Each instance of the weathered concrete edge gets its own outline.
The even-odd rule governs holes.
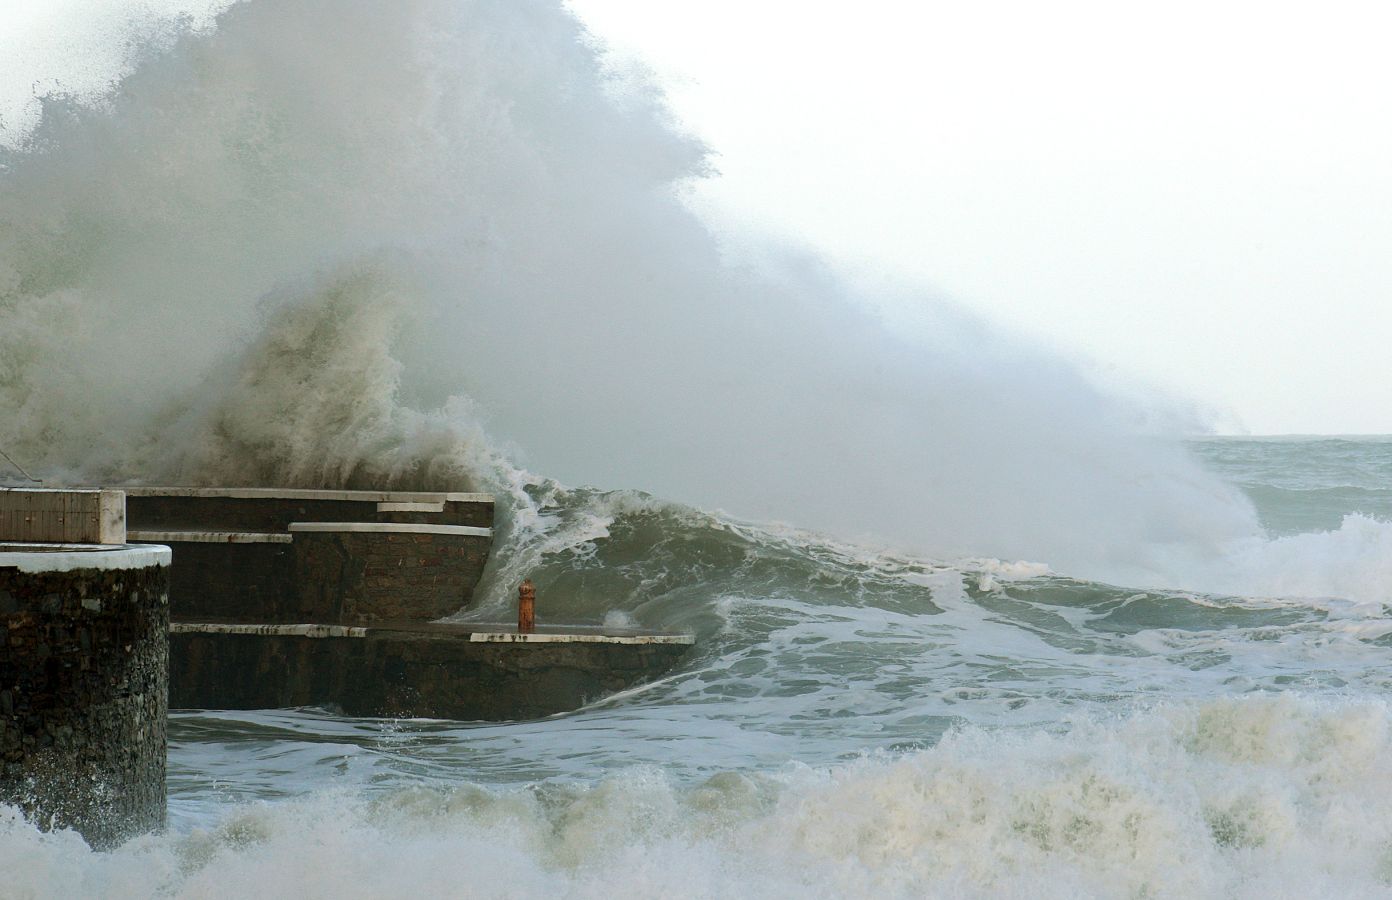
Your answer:
[[[695,643],[694,635],[680,634],[628,635],[572,634],[496,632],[474,632],[469,635],[470,643],[510,643],[533,644],[560,643],[592,643],[641,645],[648,644],[666,644],[691,645]]]
[[[451,502],[494,503],[494,495],[486,493],[374,491],[260,488],[203,488],[136,486],[120,486],[112,489],[123,490],[128,496],[211,497],[238,499],[289,499],[382,502],[428,503]]]
[[[418,512],[443,513],[445,502],[413,502],[385,501],[376,503],[377,512]]]
[[[190,622],[170,622],[170,633],[230,634],[319,638],[339,637],[350,638],[365,638],[379,635],[400,638],[416,637],[427,640],[461,640],[467,638],[468,643],[517,643],[521,644],[588,643],[642,645],[651,644],[693,645],[696,640],[692,634],[609,635],[590,633],[549,633],[481,632],[455,633],[400,629],[376,629],[369,627],[305,623],[299,624],[257,624]]]
[[[324,624],[255,624],[170,622],[170,633],[238,634],[276,636],[294,636],[315,638],[334,637],[362,638],[367,636],[367,629],[362,627]]]
[[[177,543],[182,542],[213,543],[275,543],[288,544],[293,542],[293,536],[286,533],[232,532],[198,531],[130,531],[128,535],[128,540],[139,542]]]
[[[468,526],[406,523],[342,523],[320,522],[295,522],[288,525],[289,532],[341,533],[398,533],[431,534],[484,537],[492,537],[494,531],[490,528]]]
[[[33,550],[6,552],[0,551],[0,567],[13,568],[25,573],[66,572],[88,569],[106,571],[137,569],[152,566],[169,567],[173,553],[168,547],[157,545],[78,545],[32,544]],[[69,551],[49,549],[55,547],[73,548]]]

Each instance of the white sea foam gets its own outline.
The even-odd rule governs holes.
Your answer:
[[[1210,588],[1280,597],[1341,598],[1356,601],[1369,613],[1380,616],[1392,603],[1392,523],[1358,514],[1346,515],[1338,530],[1293,535],[1270,540],[1239,542],[1230,553],[1232,571],[1226,582],[1216,579]]]
[[[212,30],[157,42],[98,108],[51,96],[33,138],[0,161],[0,445],[48,478],[493,490],[501,498],[495,560],[474,616],[497,617],[524,573],[543,579],[543,614],[693,628],[702,641],[669,677],[569,716],[522,724],[368,723],[301,711],[177,718],[171,766],[177,830],[95,855],[73,834],[42,835],[7,811],[0,819],[0,897],[443,896],[1385,896],[1392,881],[1389,716],[1384,697],[1391,524],[1351,513],[1336,530],[1269,539],[1246,499],[1172,440],[1135,435],[1135,412],[1095,391],[1069,366],[925,297],[920,331],[884,328],[819,264],[780,248],[759,272],[732,266],[677,194],[708,165],[700,143],[674,129],[652,85],[615,92],[594,45],[560,5],[432,0],[254,0],[233,6]],[[309,797],[230,809],[210,798],[303,792]],[[1160,697],[1169,705],[1121,717],[1108,711]],[[1343,699],[1273,696],[1290,684]],[[924,749],[963,720],[1002,730],[961,730]],[[1168,590],[1116,589],[1069,575]],[[917,750],[845,760],[889,745]]]
[[[1167,706],[1127,717],[1078,720],[1065,732],[956,732],[933,749],[873,757],[828,769],[791,766],[770,774],[719,773],[696,785],[679,784],[655,769],[622,770],[590,785],[556,783],[523,789],[464,786],[397,790],[372,796],[333,794],[227,809],[201,829],[138,839],[111,853],[92,853],[71,833],[42,835],[7,812],[0,820],[0,856],[7,898],[479,896],[788,897],[1327,897],[1380,896],[1392,889],[1392,721],[1384,701],[1317,701],[1288,695]]]

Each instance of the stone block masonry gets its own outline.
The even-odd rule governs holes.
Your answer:
[[[429,523],[487,528],[493,525],[494,505],[492,495],[464,493],[388,492],[237,488],[126,487],[127,507],[132,529],[246,532],[284,532],[293,521]]]
[[[296,596],[294,548],[288,542],[263,542],[239,544],[233,549],[222,543],[185,540],[186,534],[166,538],[174,554],[170,577],[171,615],[176,618],[209,619],[243,622],[269,622],[294,620],[298,618],[294,600]],[[133,535],[142,540],[149,539],[149,533],[137,532]]]
[[[72,827],[101,849],[164,824],[170,551],[162,547],[85,547],[0,543],[0,802],[16,805],[41,828]]]
[[[175,557],[171,613],[174,619],[250,623],[426,621],[454,614],[468,603],[486,565],[492,535],[493,497],[481,494],[307,490],[248,488],[163,488],[129,487],[130,540],[172,545]]]
[[[692,636],[552,624],[523,635],[502,626],[469,626],[433,621],[457,613],[468,604],[487,564],[492,540],[493,497],[480,494],[238,488],[130,487],[130,540],[172,545],[174,561],[171,597],[170,703],[184,708],[262,708],[320,704],[355,715],[418,716],[497,720],[530,718],[563,711],[663,673],[691,648]]]
[[[484,571],[492,539],[488,529],[404,524],[295,523],[289,527],[294,539],[296,582],[298,588],[297,621],[367,624],[386,621],[427,621],[448,616],[461,609]]]
[[[692,636],[624,629],[601,629],[569,625],[521,635],[508,626],[435,624],[372,626],[174,624],[172,636],[171,704],[180,708],[255,708],[326,705],[350,715],[495,720],[529,719],[573,709],[666,671],[691,649]]]

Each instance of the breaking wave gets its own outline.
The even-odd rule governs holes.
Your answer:
[[[551,896],[609,897],[617,887],[632,897],[996,897],[1337,897],[1383,895],[1392,885],[1392,720],[1383,701],[1318,701],[1287,696],[1172,705],[1123,717],[1079,720],[1066,732],[999,733],[970,728],[955,731],[931,749],[873,755],[831,767],[791,766],[765,773],[717,772],[688,785],[655,768],[632,768],[587,784],[552,783],[509,788],[462,785],[406,788],[372,796],[336,794],[239,807],[188,833],[140,838],[111,853],[91,853],[73,833],[40,834],[9,811],[0,812],[0,863],[7,870],[6,896],[201,897]]]
[[[44,94],[38,123],[0,141],[0,447],[45,480],[494,491],[500,497],[498,539],[472,618],[497,619],[523,574],[535,578],[543,617],[691,628],[699,646],[676,672],[567,716],[510,724],[357,721],[316,711],[178,713],[171,722],[172,830],[101,854],[0,811],[0,895],[23,897],[470,895],[657,896],[1354,896],[1388,892],[1392,876],[1387,648],[1392,644],[1387,442],[1197,442],[1137,428],[1147,416],[1091,386],[1072,366],[931,296],[896,298],[917,314],[888,325],[824,263],[786,246],[729,256],[681,195],[713,170],[711,153],[674,123],[656,86],[607,66],[602,47],[561,3],[500,0],[249,0],[135,46],[118,82],[101,96]]]
[[[755,520],[775,520],[930,555],[971,554],[1046,561],[1060,570],[1116,580],[1149,580],[1227,540],[1259,533],[1251,505],[1172,440],[1135,434],[1136,412],[1097,391],[1071,367],[930,296],[915,297],[918,326],[886,326],[824,265],[796,250],[769,248],[758,265],[726,259],[714,234],[681,203],[683,187],[711,171],[707,149],[674,125],[656,87],[608,69],[596,42],[561,4],[416,0],[395,4],[256,0],[231,6],[209,27],[155,43],[99,104],[48,94],[39,123],[0,156],[0,446],[49,481],[80,480],[381,487],[499,487],[518,465],[570,484],[621,485]]]

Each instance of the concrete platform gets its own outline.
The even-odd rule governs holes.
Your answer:
[[[170,624],[171,708],[267,708],[320,705],[354,715],[501,721],[534,718],[574,709],[667,671],[694,645],[694,636],[667,632],[582,626],[545,626],[523,635],[510,625],[402,622],[355,626],[321,623],[260,624],[182,621]]]

